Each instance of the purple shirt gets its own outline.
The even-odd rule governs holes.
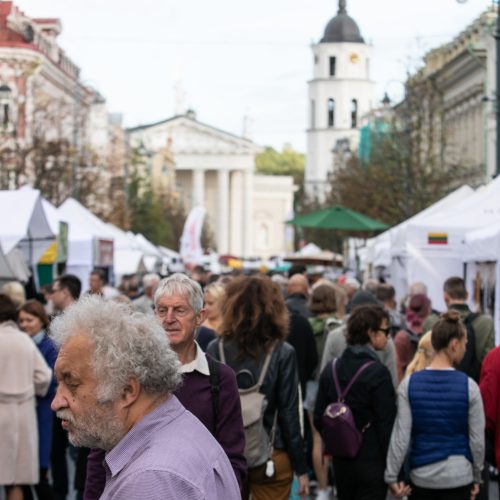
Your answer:
[[[224,451],[203,424],[180,404],[175,396],[171,396],[167,401],[140,420],[120,441],[115,447],[106,454],[105,462],[106,474],[106,486],[100,499],[129,500],[143,498],[150,500],[170,499],[181,500],[217,500],[223,498],[229,500],[237,500],[241,498],[240,491],[231,465]]]

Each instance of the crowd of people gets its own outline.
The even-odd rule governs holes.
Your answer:
[[[500,347],[495,348],[494,326],[490,316],[470,310],[464,280],[453,276],[442,285],[447,311],[434,311],[424,283],[412,283],[405,297],[397,298],[393,286],[370,278],[362,283],[351,277],[332,280],[308,276],[305,267],[293,266],[287,276],[262,274],[218,276],[196,267],[190,275],[177,273],[163,278],[155,274],[124,280],[117,289],[108,285],[103,270],[91,271],[88,291],[82,294],[82,284],[75,275],[60,275],[37,299],[27,299],[20,283],[6,283],[0,293],[0,478],[7,500],[62,500],[75,490],[78,499],[222,499],[285,500],[291,497],[350,500],[385,500],[389,491],[395,498],[461,500],[488,497],[488,468],[500,463],[500,432],[496,432],[500,411]]]

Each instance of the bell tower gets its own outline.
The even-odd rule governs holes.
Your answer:
[[[305,177],[307,194],[323,200],[330,187],[330,176],[336,169],[334,152],[336,148],[348,148],[354,152],[357,147],[361,117],[371,110],[373,104],[374,84],[370,77],[370,70],[372,47],[365,43],[357,24],[347,13],[347,0],[339,0],[337,14],[328,22],[321,40],[312,47],[313,57],[313,78],[308,83],[308,98],[307,153]]]

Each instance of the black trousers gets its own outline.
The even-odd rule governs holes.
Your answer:
[[[412,486],[411,500],[469,500],[472,488],[472,484],[463,487],[448,489],[433,489],[421,488],[416,486]]]
[[[49,483],[48,478],[48,473],[47,469],[40,469],[40,478],[39,483],[33,486],[35,490],[36,494],[38,500],[55,500],[54,493],[52,487]],[[33,496],[31,486],[23,486],[23,494],[24,500],[33,500]]]
[[[384,464],[377,461],[359,460],[351,460],[333,459],[333,465],[337,489],[337,495],[339,500],[385,500],[387,495],[387,486],[384,481]]]
[[[51,457],[51,469],[53,481],[53,488],[56,500],[65,500],[68,493],[68,474],[66,458],[66,452],[68,445],[68,441],[67,432],[62,428],[61,419],[57,418],[54,413],[52,446]]]

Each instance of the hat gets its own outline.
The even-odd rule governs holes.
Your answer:
[[[371,292],[364,290],[358,290],[354,295],[349,302],[346,307],[346,312],[349,313],[355,308],[359,306],[366,305],[373,305],[384,306]]]

